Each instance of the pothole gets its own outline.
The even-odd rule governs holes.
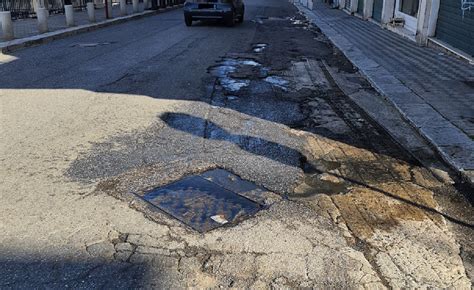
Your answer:
[[[274,86],[286,91],[287,90],[288,90],[287,86],[289,82],[286,80],[280,77],[276,76],[269,76],[265,78],[264,81],[273,85]]]
[[[225,77],[230,73],[235,71],[236,69],[236,67],[235,66],[222,64],[223,65],[216,66],[211,68],[210,71],[211,74],[217,77]]]
[[[243,65],[256,66],[260,66],[260,64],[255,61],[251,60],[242,60],[240,63]]]
[[[326,195],[343,194],[348,192],[349,183],[333,174],[329,173],[321,173],[323,174],[306,175],[302,184],[297,187],[294,191],[294,196],[300,197],[304,197],[311,196],[317,194],[328,194]]]
[[[245,78],[248,74],[252,74],[252,70],[260,70],[261,64],[251,59],[238,59],[228,58],[225,59],[217,65],[210,68],[209,71],[213,76],[217,77],[220,85],[227,91],[233,93],[237,92],[243,88],[250,85],[250,80]],[[248,73],[240,74],[235,74],[239,69]]]
[[[236,92],[245,87],[249,86],[250,82],[250,80],[242,80],[226,77],[224,78],[219,79],[219,83],[227,90],[232,92]]]
[[[269,192],[251,182],[242,179],[238,176],[223,169],[214,169],[198,175],[192,175],[178,181],[155,189],[149,192],[140,197],[150,204],[157,210],[165,212],[185,224],[197,231],[202,233],[226,225],[233,225],[254,215],[260,210],[264,208],[265,200],[265,196]]]
[[[227,100],[231,101],[236,100],[239,98],[236,96],[227,96]]]
[[[256,43],[258,44],[254,44],[252,50],[256,53],[260,53],[264,51],[268,45],[264,43]]]
[[[293,25],[302,25],[305,23],[301,20],[297,19],[290,19]]]
[[[324,160],[322,159],[309,162],[304,158],[302,161],[302,168],[305,174],[304,177],[303,182],[296,187],[291,195],[294,197],[309,197],[318,194],[325,194],[330,195],[347,193],[349,190],[350,183],[339,175],[337,171],[341,166],[341,162]]]

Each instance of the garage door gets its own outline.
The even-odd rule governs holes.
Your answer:
[[[474,7],[472,7],[470,11],[467,8],[468,1],[458,0],[441,0],[436,31],[436,37],[441,40],[453,46],[454,47],[464,51],[473,56],[474,56]]]

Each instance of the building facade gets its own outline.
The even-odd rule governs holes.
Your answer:
[[[417,42],[422,45],[438,45],[471,59],[471,61],[474,57],[474,0],[339,0],[339,8],[347,11],[364,19],[371,20],[379,23],[383,27],[393,31]]]

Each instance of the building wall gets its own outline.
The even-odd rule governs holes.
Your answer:
[[[474,57],[474,0],[420,0],[415,39],[421,45],[426,45],[430,37],[434,37]],[[341,2],[340,9],[344,8],[351,12],[357,11],[365,19],[373,19],[384,26],[388,25],[394,16],[394,12],[396,0],[346,0]],[[464,5],[465,10],[460,9],[462,1],[471,1],[472,5],[470,12]]]

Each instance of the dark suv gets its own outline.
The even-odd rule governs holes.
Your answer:
[[[242,23],[244,18],[244,14],[245,8],[243,0],[186,0],[184,7],[184,14],[185,22],[187,26],[191,26],[193,20],[217,19],[224,20],[228,26],[233,26],[235,22]]]

